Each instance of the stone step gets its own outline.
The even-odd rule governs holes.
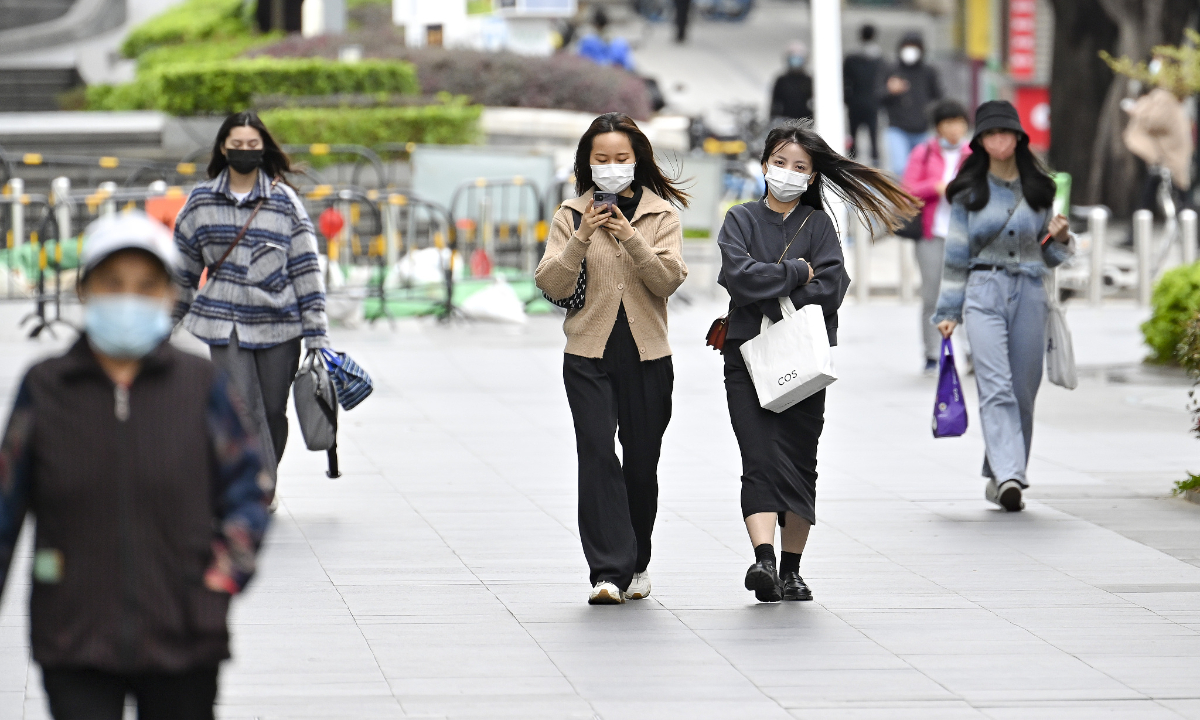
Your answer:
[[[26,111],[54,111],[59,109],[59,95],[84,83],[77,69],[73,67],[62,68],[46,67],[10,67],[0,69],[0,108],[19,109]]]

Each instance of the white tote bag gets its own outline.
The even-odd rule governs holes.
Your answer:
[[[740,349],[755,387],[761,407],[777,413],[782,412],[833,383],[837,378],[833,368],[830,346],[822,309],[816,305],[807,305],[797,310],[789,298],[779,298],[784,320],[773,324],[764,314],[762,330],[758,336],[745,342]]]
[[[1064,309],[1056,299],[1052,299],[1048,304],[1046,327],[1046,374],[1051,383],[1069,389],[1075,389],[1078,383],[1072,338],[1065,317]]]

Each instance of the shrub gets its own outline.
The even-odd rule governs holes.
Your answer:
[[[377,92],[411,94],[419,92],[414,69],[407,63],[391,61],[365,61],[357,63],[343,63],[318,59],[283,59],[260,58],[252,60],[236,60],[168,65],[141,73],[133,83],[116,86],[93,86],[88,92],[88,108],[97,110],[159,109],[176,115],[223,114],[249,107],[253,95],[271,93],[297,96]]]
[[[496,53],[459,49],[422,48],[406,49],[390,28],[369,30],[335,39],[290,37],[271,46],[251,51],[249,55],[270,55],[276,57],[336,57],[341,44],[351,41],[363,45],[365,57],[407,60],[415,66],[423,90],[428,93],[444,92],[470,96],[473,102],[489,106],[565,109],[597,113],[619,111],[637,118],[648,118],[651,113],[651,101],[643,80],[637,76],[616,68],[606,68],[574,55],[558,54],[548,57],[528,57],[506,52]]]
[[[373,146],[391,142],[405,143],[464,144],[478,140],[478,122],[482,108],[476,105],[468,105],[465,98],[459,97],[440,105],[411,107],[349,108],[287,108],[264,111],[260,116],[280,142],[295,144],[328,143],[346,143]]]
[[[1188,323],[1200,310],[1200,262],[1190,265],[1173,268],[1165,273],[1155,286],[1152,297],[1152,317],[1141,326],[1145,341],[1152,351],[1149,360],[1161,363],[1174,363],[1178,361],[1177,353]]]
[[[256,47],[270,44],[277,41],[282,37],[281,33],[247,35],[203,42],[159,46],[145,51],[138,58],[138,72],[143,73],[171,65],[231,60]]]
[[[243,36],[252,32],[253,27],[247,12],[248,7],[240,0],[186,0],[186,2],[169,9],[134,28],[122,43],[121,51],[126,57],[136,58],[152,47],[204,40],[215,38]]]

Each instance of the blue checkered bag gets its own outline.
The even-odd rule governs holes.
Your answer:
[[[347,412],[359,404],[373,391],[373,382],[368,373],[364,370],[346,354],[322,348],[320,352],[323,360],[335,389],[338,402]]]

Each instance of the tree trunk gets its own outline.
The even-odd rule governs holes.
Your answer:
[[[1054,169],[1070,173],[1073,179],[1072,203],[1092,203],[1088,196],[1092,166],[1092,152],[1106,95],[1114,75],[1098,54],[1102,50],[1116,52],[1117,27],[1100,7],[1098,0],[1050,0],[1055,14],[1053,51],[1050,92],[1052,127],[1049,161]]]

